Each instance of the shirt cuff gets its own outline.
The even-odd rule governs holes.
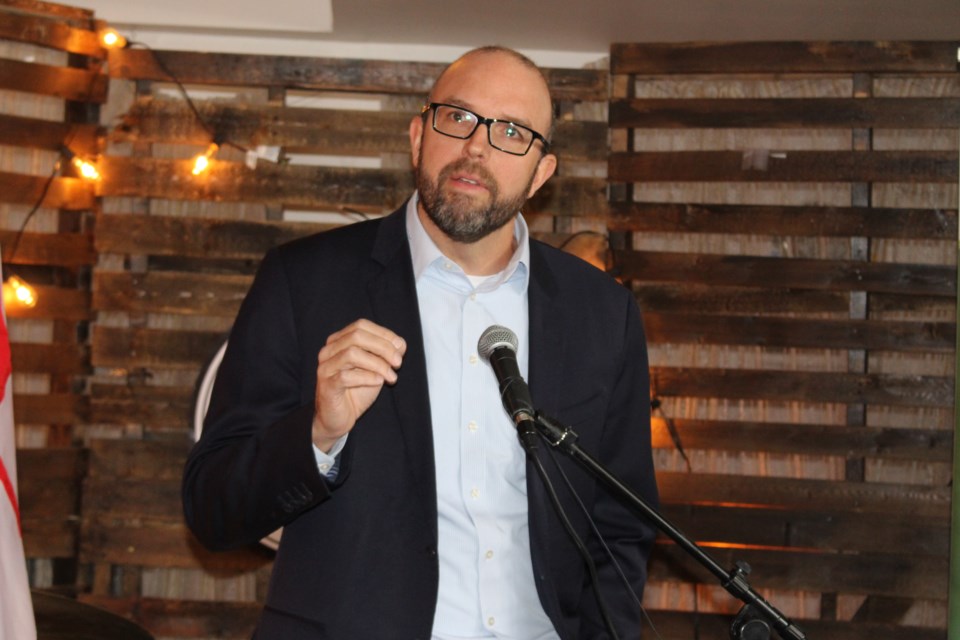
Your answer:
[[[336,458],[345,446],[348,435],[347,433],[337,440],[329,452],[324,452],[315,445],[312,445],[317,465],[321,474],[329,480],[335,480],[339,467],[339,460]]]

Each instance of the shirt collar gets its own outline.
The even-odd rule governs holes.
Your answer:
[[[428,235],[419,218],[417,210],[419,195],[416,190],[406,205],[406,228],[410,246],[415,279],[419,281],[424,272],[436,261],[453,262],[444,255]],[[518,285],[525,289],[529,280],[530,251],[529,246],[529,231],[523,216],[518,212],[514,220],[514,239],[516,243],[516,249],[504,270],[488,278],[480,288],[494,288],[505,282],[517,280]]]

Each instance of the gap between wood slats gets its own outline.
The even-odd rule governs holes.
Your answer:
[[[73,101],[101,104],[106,103],[108,77],[98,72],[79,69],[53,66],[6,59],[0,59],[0,88],[28,93],[53,96]]]
[[[960,126],[960,99],[940,98],[861,98],[839,99],[835,98],[775,99],[664,99],[613,100],[610,104],[609,121],[610,128],[757,128],[774,127],[784,129],[809,127],[922,129],[953,128]]]
[[[611,231],[627,232],[648,231],[688,233],[745,233],[767,235],[810,237],[836,237],[859,236],[875,238],[909,238],[939,240],[951,240],[957,237],[957,211],[948,209],[908,209],[853,207],[823,207],[654,203],[612,203],[606,222]]]
[[[446,65],[441,63],[376,61],[353,59],[274,56],[125,49],[109,51],[110,76],[138,80],[170,80],[168,76],[155,61],[155,55],[162,61],[163,65],[183,83],[193,84],[255,86],[384,93],[426,96],[434,81]],[[608,73],[604,70],[568,69],[544,69],[554,100],[607,100]]]
[[[940,296],[953,299],[956,295],[956,269],[947,266],[880,263],[794,258],[780,258],[728,255],[660,252],[614,251],[614,257],[623,277],[649,283],[670,283],[721,286],[770,288],[775,290],[792,289],[810,289],[840,291],[862,291],[911,295]]]
[[[951,460],[953,432],[944,429],[896,428],[877,428],[856,426],[704,420],[673,418],[672,422],[687,450],[703,449],[742,452],[748,451],[815,456],[865,456],[886,459],[914,460],[945,463]],[[654,428],[651,441],[655,448],[674,448],[674,444],[665,428]]]
[[[721,151],[627,152],[611,152],[608,163],[609,182],[619,183],[642,182],[826,182],[955,183],[958,175],[957,153],[953,151],[782,151],[772,150]]]
[[[763,507],[798,511],[860,513],[870,513],[888,516],[893,512],[900,518],[915,516],[945,519],[950,515],[950,487],[896,484],[892,483],[832,481],[699,473],[657,472],[661,504],[687,504],[748,507]]]
[[[52,18],[13,13],[8,7],[0,7],[0,12],[4,16],[0,23],[0,38],[34,44],[71,53],[103,58],[106,54],[95,31],[73,27],[65,23],[62,16]]]
[[[615,43],[611,45],[611,74],[732,74],[755,73],[765,74],[804,73],[886,73],[905,72],[914,74],[956,71],[956,52],[960,41],[918,41],[786,42],[725,43],[716,42],[637,44]]]

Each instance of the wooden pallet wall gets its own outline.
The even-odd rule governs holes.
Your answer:
[[[89,275],[95,260],[91,226],[96,205],[93,184],[79,178],[63,150],[65,146],[76,155],[94,157],[99,152],[102,132],[97,123],[97,110],[106,99],[105,52],[98,46],[93,15],[88,11],[39,2],[0,2],[0,241],[4,276],[19,275],[36,288],[39,301],[33,309],[7,303],[6,310],[11,342],[19,485],[25,548],[32,586],[72,590],[76,579],[80,489],[87,455],[78,445],[88,409],[84,382],[90,370],[87,336],[91,317]]]
[[[739,558],[753,565],[752,584],[815,638],[945,638],[954,388],[960,74],[957,69],[957,43],[839,43],[615,44],[611,50],[610,227],[620,247],[615,260],[643,307],[650,346],[654,393],[662,404],[656,422],[658,476],[666,514],[729,568]],[[724,637],[730,614],[740,607],[706,572],[666,541],[656,550],[646,600],[663,638]],[[684,453],[669,436],[672,425]]]

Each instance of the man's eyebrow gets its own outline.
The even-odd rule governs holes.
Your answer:
[[[463,108],[472,112],[477,113],[477,109],[468,101],[454,97],[450,97],[445,100],[436,100],[439,102]],[[491,116],[488,114],[477,114],[486,117],[492,117],[497,120],[501,121],[505,121],[524,126],[533,130],[532,124],[524,118],[508,116]]]

